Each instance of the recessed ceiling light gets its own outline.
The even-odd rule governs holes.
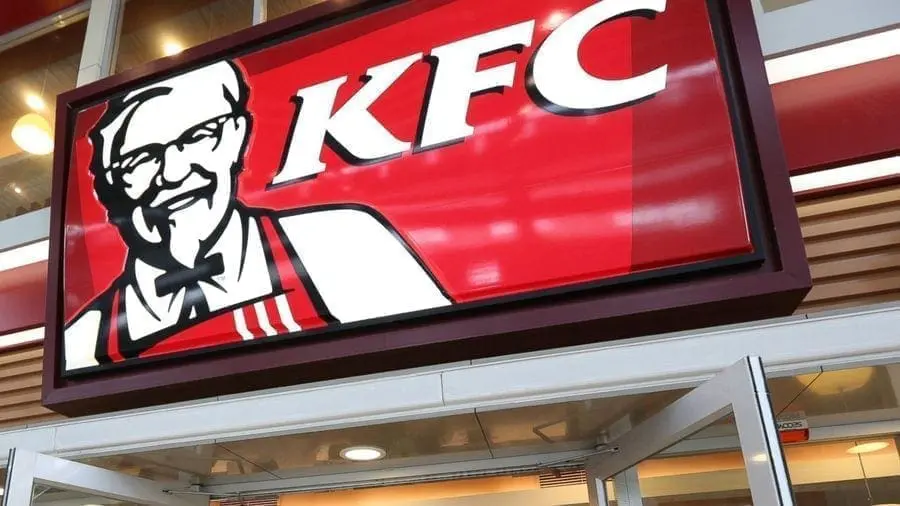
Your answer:
[[[36,94],[32,93],[27,93],[25,96],[25,102],[27,106],[36,111],[42,111],[46,109],[46,104],[42,97]]]
[[[20,187],[16,186],[14,186],[13,189],[16,194],[22,194],[22,190]]]
[[[847,453],[855,454],[859,454],[875,452],[886,448],[890,445],[886,442],[879,441],[877,442],[872,442],[859,444],[854,446],[847,450]]]
[[[385,450],[381,448],[373,446],[354,446],[346,448],[340,452],[340,455],[343,459],[351,461],[371,461],[378,460],[386,456]]]
[[[165,56],[172,56],[181,52],[184,50],[184,46],[177,41],[171,39],[163,42],[162,47],[163,52]]]

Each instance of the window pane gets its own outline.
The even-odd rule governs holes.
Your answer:
[[[322,2],[325,0],[268,0],[267,9],[267,19],[270,20],[302,9]]]
[[[184,49],[216,39],[248,27],[252,24],[253,0],[128,0],[124,12],[115,72],[121,72],[154,60],[177,53]]]
[[[49,151],[52,147],[56,96],[75,87],[86,28],[86,20],[82,14],[81,19],[63,21],[61,28],[0,52],[0,156],[0,221],[49,206],[53,155]]]

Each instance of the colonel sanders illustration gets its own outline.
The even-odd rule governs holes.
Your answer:
[[[124,270],[114,283],[66,326],[64,336],[67,372],[113,362],[240,342],[450,305],[450,299],[406,243],[376,211],[362,206],[317,206],[279,213],[245,207],[236,198],[237,182],[252,129],[252,119],[247,109],[248,90],[240,70],[230,62],[220,62],[138,89],[114,99],[90,135],[94,151],[91,166],[96,194],[129,249]]]

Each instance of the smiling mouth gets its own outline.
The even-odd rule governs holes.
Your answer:
[[[176,195],[159,203],[155,207],[158,209],[164,209],[172,213],[182,210],[193,205],[202,200],[207,200],[211,198],[212,193],[209,186],[205,186]]]

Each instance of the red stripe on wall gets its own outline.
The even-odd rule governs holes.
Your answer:
[[[900,56],[894,57],[774,85],[772,89],[788,163],[792,173],[797,174],[862,161],[886,157],[900,152]]]
[[[45,261],[0,272],[0,335],[43,325],[45,320],[47,262]]]

